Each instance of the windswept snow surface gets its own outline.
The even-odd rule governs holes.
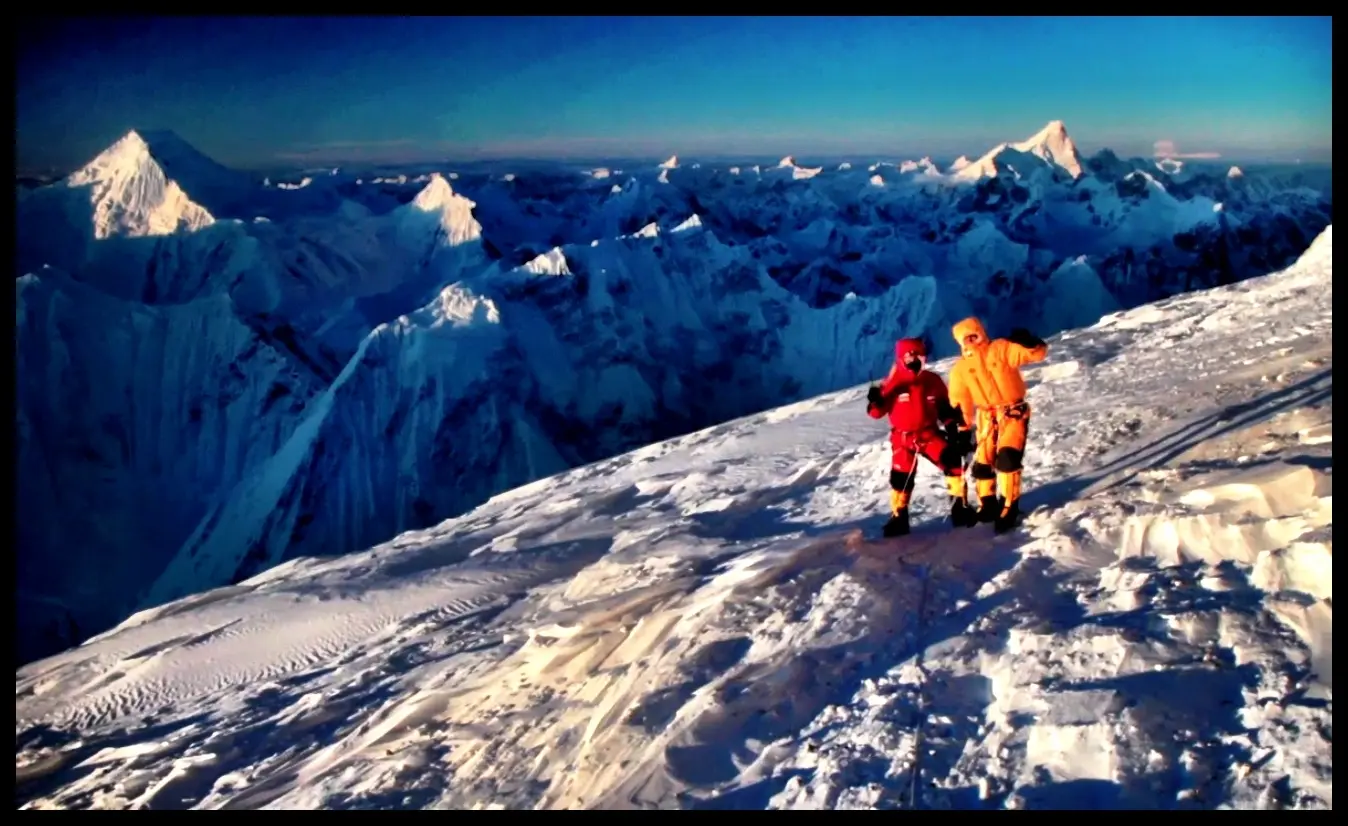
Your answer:
[[[831,393],[598,462],[504,493],[460,517],[339,559],[293,559],[249,580],[152,608],[78,648],[21,668],[16,675],[17,800],[22,808],[1332,808],[1332,228],[1287,271],[1126,310],[1052,339],[1049,360],[1027,370],[1035,419],[1027,457],[1025,526],[1005,536],[944,526],[940,475],[924,466],[916,494],[916,533],[885,549],[848,543],[849,529],[879,530],[888,459],[884,428],[863,416],[864,387]]]

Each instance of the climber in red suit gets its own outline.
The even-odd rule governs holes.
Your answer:
[[[967,430],[960,431],[961,412],[950,404],[947,387],[938,375],[925,369],[927,350],[920,339],[905,338],[896,343],[894,364],[882,385],[872,386],[868,395],[867,414],[876,420],[888,414],[891,427],[891,517],[884,527],[884,536],[900,536],[909,533],[908,505],[919,453],[943,470],[951,497],[951,519],[956,526],[975,525],[975,513],[967,503],[962,458],[972,450]]]

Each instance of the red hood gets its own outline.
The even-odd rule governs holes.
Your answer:
[[[905,338],[898,341],[895,348],[895,359],[896,369],[900,372],[911,376],[916,374],[905,365],[908,357],[915,354],[926,357],[926,347],[920,338]]]

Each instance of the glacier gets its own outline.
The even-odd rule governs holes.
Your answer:
[[[1046,336],[1170,294],[1243,280],[1293,261],[1333,218],[1330,180],[1303,170],[1173,168],[1103,152],[1084,159],[1056,120],[1035,135],[945,167],[927,158],[904,164],[693,163],[672,156],[663,164],[385,170],[336,169],[261,178],[219,166],[170,132],[132,132],[65,179],[19,192],[16,270],[20,508],[18,657],[21,663],[79,642],[139,609],[251,576],[294,556],[346,553],[466,511],[498,493],[656,441],[862,382],[884,371],[896,336],[926,336],[937,354],[950,353],[949,323],[977,312],[995,334],[1026,321]]]

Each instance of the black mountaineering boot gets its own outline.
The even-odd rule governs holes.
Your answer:
[[[994,525],[994,529],[995,533],[1001,534],[1009,531],[1015,528],[1019,521],[1020,512],[1018,498],[1008,503],[997,516]]]
[[[991,523],[995,521],[1002,508],[1002,503],[996,495],[986,496],[981,498],[981,506],[977,514],[977,521],[980,523]]]
[[[951,520],[954,527],[972,527],[978,523],[978,514],[967,502],[964,497],[952,497],[951,512]]]
[[[897,537],[906,535],[910,532],[909,515],[907,507],[894,512],[883,528],[883,535],[887,538]]]

